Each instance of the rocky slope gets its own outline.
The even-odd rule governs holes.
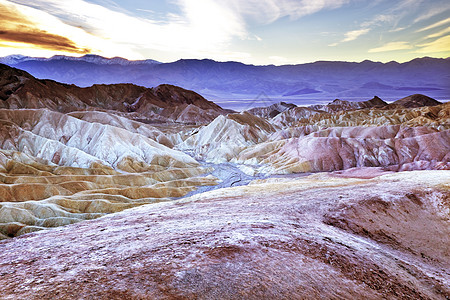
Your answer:
[[[382,126],[380,127],[342,127],[318,131],[302,137],[285,140],[264,143],[248,148],[240,153],[235,161],[257,166],[261,172],[280,173],[317,172],[343,170],[355,167],[379,167],[403,169],[445,169],[450,170],[450,130],[440,132],[426,127],[418,127],[414,128],[395,126]],[[267,167],[258,167],[265,164]]]
[[[38,80],[23,71],[0,65],[0,238],[11,237],[46,228],[65,225],[145,204],[171,200],[188,194],[198,187],[217,184],[217,178],[207,175],[212,169],[201,167],[197,161],[188,155],[171,148],[185,139],[185,132],[190,130],[189,126],[177,127],[176,123],[189,124],[208,122],[227,111],[193,92],[169,85],[163,85],[150,89],[129,84],[103,85],[81,88],[48,80]],[[159,128],[142,122],[155,123]]]
[[[420,94],[414,94],[398,100],[392,103],[392,106],[399,106],[409,108],[419,107],[426,106],[433,106],[437,105],[442,104],[442,103],[434,99],[424,95]]]
[[[317,121],[309,118],[313,115],[320,118],[325,118],[328,116],[334,117],[345,114],[345,112],[357,111],[354,113],[348,113],[352,116],[347,119],[360,119],[358,115],[365,115],[364,111],[372,113],[378,110],[387,110],[378,114],[389,116],[396,114],[403,114],[405,111],[399,111],[408,108],[418,108],[434,106],[438,106],[442,103],[432,98],[419,94],[414,94],[389,104],[376,96],[370,100],[358,102],[341,100],[337,99],[330,103],[325,105],[315,105],[307,107],[289,107],[285,104],[285,108],[281,113],[277,113],[271,116],[267,114],[261,116],[265,118],[272,118],[274,124],[284,127],[290,126],[303,119],[310,124]],[[269,106],[265,108],[259,108],[254,112],[272,111],[274,106]],[[426,115],[429,119],[437,118],[431,114]],[[395,109],[400,110],[395,112]]]
[[[296,107],[296,105],[289,103],[281,102],[265,107],[256,107],[248,110],[247,112],[248,112],[262,118],[273,118],[282,112],[287,111],[285,110],[290,110]]]
[[[199,159],[217,163],[228,161],[232,159],[245,148],[262,142],[266,140],[268,135],[275,132],[276,128],[267,121],[251,114],[247,112],[237,114],[230,114],[227,116],[221,116],[217,118],[209,124],[192,133],[190,137],[177,146],[178,149],[191,152]]]
[[[320,114],[324,113],[324,111],[312,109],[307,107],[294,107],[296,108],[289,109],[273,117],[273,123],[279,126],[285,127],[286,126],[294,123],[295,121],[303,119],[307,119],[316,114]]]
[[[68,115],[44,109],[24,109],[18,110],[0,109],[0,229],[1,237],[18,235],[48,227],[59,226],[97,217],[139,205],[163,201],[183,196],[192,191],[198,186],[216,184],[216,178],[200,176],[210,170],[200,167],[199,163],[186,154],[169,148],[174,144],[167,135],[152,126],[100,112],[78,112]]]
[[[396,105],[390,104],[381,108],[352,109],[348,110],[344,109],[334,113],[330,113],[305,107],[299,107],[285,111],[273,118],[271,122],[285,128],[311,125],[315,125],[325,127],[360,126],[396,125],[401,124],[416,126],[424,125],[442,129],[449,129],[450,105],[448,102],[443,104],[429,106],[424,103],[415,103],[419,107],[407,108],[397,104]]]
[[[376,96],[372,99],[367,101],[355,102],[336,99],[333,102],[326,105],[314,105],[309,107],[314,110],[324,111],[329,113],[333,113],[341,111],[354,110],[358,109],[371,108],[382,108],[388,105],[388,104],[378,97]]]
[[[153,126],[139,122],[114,114],[109,113],[102,111],[76,111],[66,114],[69,116],[85,121],[92,123],[99,123],[104,125],[108,125],[124,129],[130,132],[139,134],[152,139],[170,148],[174,147],[173,146],[173,141],[170,140],[170,134],[169,136],[165,134],[160,130]]]
[[[332,114],[307,108],[296,107],[285,111],[269,121],[247,113],[223,115],[194,133],[176,148],[192,152],[198,158],[213,162],[223,162],[228,161],[244,164],[257,171],[271,174],[286,173],[330,171],[342,170],[355,167],[388,167],[400,169],[450,169],[450,135],[450,103],[429,107],[394,109],[379,109],[375,108],[344,111]],[[239,116],[238,123],[235,119]]]
[[[140,116],[141,121],[153,122],[170,121],[193,123],[208,123],[221,114],[227,113],[221,107],[205,99],[197,93],[174,86],[165,84],[154,88],[146,88],[130,84],[96,85],[85,88],[80,88],[76,86],[63,84],[50,80],[38,80],[26,72],[0,64],[0,108],[16,109],[21,108],[45,108],[64,113],[81,110],[91,110],[98,109],[119,112],[132,112]],[[188,112],[193,110],[197,111],[195,115]],[[189,117],[184,116],[187,113]]]
[[[210,192],[175,202],[148,205],[93,220],[0,242],[0,267],[3,299],[74,299],[85,298],[108,299],[210,299],[330,299],[334,298],[357,299],[445,299],[450,296],[449,249],[449,171],[418,171],[386,175],[373,179],[351,179],[317,175],[297,180],[272,180],[246,186]]]

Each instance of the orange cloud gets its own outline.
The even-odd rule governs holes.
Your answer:
[[[36,48],[58,51],[62,51],[81,54],[90,52],[90,49],[78,47],[73,41],[66,37],[50,33],[44,30],[39,29],[32,21],[28,20],[26,16],[22,14],[17,10],[12,7],[0,4],[0,42],[24,43]]]

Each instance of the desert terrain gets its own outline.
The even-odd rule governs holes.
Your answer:
[[[0,64],[0,275],[1,299],[433,299],[450,299],[450,105],[421,94],[413,94],[389,103],[378,97],[357,102],[337,99],[325,105],[299,106],[283,102],[239,112],[224,108],[194,92],[167,83],[151,88],[130,84],[102,84],[85,87],[38,79],[24,71]]]

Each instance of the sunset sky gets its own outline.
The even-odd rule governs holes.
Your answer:
[[[58,54],[79,56],[90,53],[111,57],[118,56],[130,59],[154,59],[165,63],[183,58],[207,58],[223,61],[237,61],[253,64],[291,64],[325,60],[361,61],[367,59],[385,62],[393,60],[401,62],[424,56],[450,57],[450,1],[444,0],[273,0],[72,0],[0,0],[0,56],[15,54],[47,57]]]

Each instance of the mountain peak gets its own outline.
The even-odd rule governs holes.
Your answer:
[[[422,94],[415,94],[408,96],[398,100],[392,103],[392,104],[396,105],[400,105],[407,108],[413,108],[427,106],[433,106],[437,105],[442,104],[442,103],[432,98]]]

